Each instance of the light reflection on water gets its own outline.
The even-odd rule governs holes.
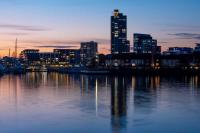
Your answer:
[[[0,126],[1,132],[18,132],[22,133],[33,132],[106,132],[111,132],[115,133],[120,132],[131,132],[142,133],[146,132],[151,133],[159,132],[166,133],[186,133],[190,132],[195,133],[200,133],[199,121],[200,123],[200,108],[199,104],[200,100],[200,78],[197,76],[168,77],[154,76],[120,77],[122,76],[102,76],[80,75],[72,75],[53,73],[28,73],[25,75],[7,75],[0,77]]]

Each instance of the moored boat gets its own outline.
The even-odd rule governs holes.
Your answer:
[[[0,75],[4,74],[5,72],[5,68],[1,63],[0,65]]]
[[[93,68],[89,68],[87,69],[81,70],[81,73],[84,74],[108,74],[111,72],[109,70],[105,69],[99,69]]]

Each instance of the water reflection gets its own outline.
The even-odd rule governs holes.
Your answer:
[[[134,112],[137,113],[145,115],[147,114],[151,114],[157,106],[157,96],[159,92],[160,84],[160,77],[156,76],[154,77],[148,76],[146,77],[140,77],[136,78],[135,85],[134,100],[133,105],[134,103]],[[140,118],[140,120],[135,119],[137,120],[134,121],[138,121],[143,122],[145,119],[146,118]],[[143,119],[143,121],[141,120]],[[138,124],[137,122],[136,124]]]
[[[114,76],[71,75],[54,73],[28,73],[24,75],[6,75],[0,78],[0,115],[1,119],[0,124],[0,128],[4,131],[8,131],[12,132],[11,127],[18,132],[23,132],[31,129],[36,132],[41,131],[35,129],[47,129],[45,125],[50,124],[55,126],[47,127],[56,132],[60,129],[64,132],[69,131],[80,132],[76,127],[82,127],[82,132],[91,132],[93,131],[100,132],[104,129],[107,132],[132,132],[133,130],[138,133],[148,130],[154,130],[157,132],[164,131],[169,128],[164,124],[170,124],[177,121],[179,121],[171,126],[180,131],[177,127],[178,123],[187,127],[189,132],[200,130],[194,123],[200,122],[199,113],[200,113],[200,109],[198,105],[200,101],[200,88],[200,78],[197,76],[167,77],[157,76],[134,76],[130,77]],[[21,125],[27,125],[19,128],[13,122],[18,122],[20,118]],[[39,117],[35,118],[36,113],[39,116],[46,116],[45,120]],[[62,126],[56,123],[65,123],[68,125]],[[75,127],[69,124],[74,121]],[[28,118],[32,123],[25,122]],[[42,126],[36,124],[39,120]],[[90,127],[92,122],[95,127]],[[186,118],[188,122],[181,120]],[[158,124],[161,128],[157,129]],[[1,122],[6,123],[4,126]]]
[[[112,116],[111,118],[111,122],[113,129],[114,132],[120,132],[120,128],[121,129],[126,127],[127,120],[126,122],[127,108],[127,82],[126,78],[122,77],[112,77],[111,80],[111,112]]]

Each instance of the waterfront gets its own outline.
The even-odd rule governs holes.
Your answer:
[[[170,76],[166,77],[160,76],[126,76],[128,77],[113,76],[77,75],[73,75],[53,73],[47,73],[27,73],[23,75],[5,75],[0,77],[0,124],[1,132],[6,133],[21,132],[19,133],[36,132],[106,132],[131,132],[142,133],[146,132],[153,133],[157,132],[168,133],[186,133],[190,132],[195,133],[199,133],[200,129],[199,125],[200,119],[200,109],[199,105],[200,99],[200,77],[196,76],[188,76],[174,77]]]

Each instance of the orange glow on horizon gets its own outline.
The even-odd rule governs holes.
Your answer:
[[[37,41],[29,42],[27,40],[27,43],[22,41],[23,40],[19,40],[18,45],[18,52],[17,50],[18,55],[25,49],[39,49],[41,53],[42,52],[53,52],[53,49],[57,49],[56,48],[57,45],[60,50],[59,46],[67,46],[65,47],[69,49],[79,49],[80,47],[80,41],[68,41],[64,40],[64,41],[61,39],[57,41],[51,40],[46,40],[38,41],[36,38],[35,40]],[[10,50],[10,56],[12,56],[15,50],[15,40],[14,38],[11,40],[0,40],[0,57],[9,56],[9,48]],[[99,54],[109,54],[110,52],[110,45],[109,43],[105,44],[102,44],[102,43],[98,45],[98,48]],[[169,47],[180,46],[179,44],[177,40],[177,45],[176,45],[169,43],[167,45],[165,44],[157,44],[162,46],[162,51],[166,51],[168,48]],[[181,46],[184,47],[195,47],[195,42],[193,41],[184,43],[184,40],[182,40],[181,43],[182,44]],[[72,44],[71,45],[65,44],[68,42]],[[55,46],[55,48],[53,47],[48,47],[49,46]],[[84,39],[87,41],[90,39]],[[38,47],[40,46],[44,46],[45,47]],[[56,44],[58,41],[58,45]],[[70,48],[70,46],[72,46],[72,48]],[[84,40],[83,38],[82,40]],[[176,41],[175,39],[174,41]],[[40,43],[41,41],[41,45]],[[69,48],[68,47],[69,45]]]
[[[13,43],[12,45],[10,41],[8,42],[2,42],[4,41],[0,42],[0,57],[9,56],[9,48],[10,50],[10,56],[13,57],[15,49],[15,44]],[[54,48],[40,48],[34,47],[34,44],[31,45],[33,46],[27,46],[24,44],[22,44],[18,43],[18,51],[17,49],[18,57],[22,50],[23,51],[25,49],[39,49],[41,53],[42,52],[53,52],[53,49],[56,49],[56,47]],[[106,44],[99,44],[98,46],[98,50],[99,54],[109,54],[110,52],[110,45]],[[81,47],[76,47],[74,48],[68,48],[71,49],[78,49]],[[76,44],[78,45],[74,45],[76,46],[80,46],[80,44]],[[61,48],[60,48],[58,49],[63,49]]]

